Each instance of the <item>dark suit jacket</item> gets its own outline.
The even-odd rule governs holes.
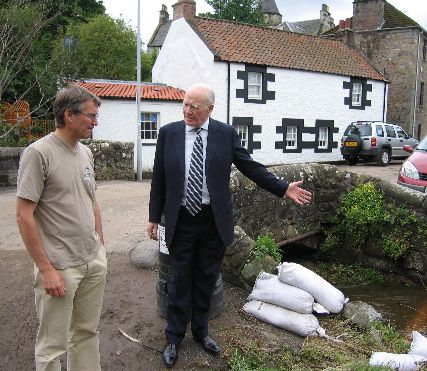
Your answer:
[[[242,148],[240,138],[232,126],[210,119],[208,130],[205,171],[212,209],[217,228],[225,246],[232,243],[234,235],[231,195],[229,188],[229,183],[232,163],[247,177],[263,188],[279,197],[283,197],[288,186],[286,182],[280,180],[266,169],[263,165],[253,160],[243,146]],[[170,247],[181,206],[182,197],[184,188],[185,170],[185,125],[184,120],[168,124],[160,128],[156,148],[150,196],[149,215],[149,222],[160,223],[162,213],[165,213],[165,231],[166,245]]]

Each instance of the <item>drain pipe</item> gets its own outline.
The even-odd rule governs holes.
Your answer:
[[[312,237],[320,234],[323,232],[319,229],[315,229],[317,230],[310,231],[308,232],[297,236],[277,243],[278,246],[281,247],[306,239],[310,237]]]
[[[412,135],[415,139],[415,135],[416,115],[417,107],[418,91],[418,87],[419,67],[420,51],[421,41],[421,37],[423,33],[423,31],[421,31],[418,38],[417,52],[416,73],[415,89],[414,102],[413,120],[412,131]]]
[[[228,72],[227,70],[228,78],[228,83],[227,100],[227,124],[231,125],[230,124],[230,83],[231,85],[230,79],[231,73],[230,68],[231,70],[230,63],[228,60],[227,64]]]

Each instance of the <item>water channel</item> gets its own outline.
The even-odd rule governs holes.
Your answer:
[[[385,320],[390,322],[390,324],[404,334],[409,335],[415,330],[427,335],[427,287],[408,287],[401,285],[399,286],[390,286],[372,287],[362,286],[340,287],[340,289],[350,301],[363,301],[373,306],[376,310],[382,314]]]

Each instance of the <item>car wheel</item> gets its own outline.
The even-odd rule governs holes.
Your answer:
[[[347,164],[353,166],[351,165],[356,165],[358,161],[358,156],[344,156],[344,159]]]
[[[377,161],[379,165],[383,166],[387,166],[389,163],[391,159],[390,156],[390,152],[386,149],[381,149],[380,153],[378,157],[378,161]]]

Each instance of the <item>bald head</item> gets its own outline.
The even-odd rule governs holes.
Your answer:
[[[185,124],[190,126],[199,127],[204,124],[209,117],[213,109],[215,100],[215,94],[211,88],[204,84],[195,84],[188,89],[185,94],[183,104],[183,108],[184,118]]]

